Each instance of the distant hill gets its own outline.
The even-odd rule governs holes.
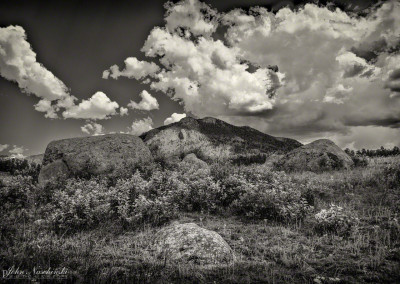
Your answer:
[[[32,163],[41,164],[42,164],[43,159],[44,155],[45,154],[39,154],[35,155],[32,155],[25,158],[27,160]]]
[[[233,157],[239,155],[251,155],[264,154],[268,155],[272,153],[286,153],[301,146],[301,143],[293,139],[276,137],[266,134],[247,126],[240,127],[232,125],[219,119],[208,117],[201,119],[197,119],[190,117],[186,117],[178,122],[154,129],[140,136],[155,156],[160,155],[164,157],[181,156],[194,152],[200,157],[204,159],[221,159]]]
[[[15,157],[7,155],[0,155],[0,160],[18,159],[19,160],[26,160],[31,163],[41,164],[43,159],[44,154],[36,154],[38,155],[33,155],[25,157]]]

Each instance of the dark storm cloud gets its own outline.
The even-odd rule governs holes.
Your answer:
[[[382,38],[377,40],[370,43],[364,43],[357,47],[352,47],[351,50],[354,53],[358,56],[367,60],[368,61],[372,61],[376,59],[382,51],[383,53],[387,47],[387,43],[385,39]]]
[[[331,9],[340,8],[341,10],[350,11],[354,12],[361,13],[379,2],[378,0],[355,0],[351,1],[347,0],[303,0],[245,0],[247,1],[239,0],[228,0],[224,1],[212,0],[205,0],[204,2],[209,4],[213,7],[217,9],[221,12],[226,12],[238,8],[248,10],[249,8],[259,6],[264,7],[271,11],[275,12],[280,10],[281,8],[288,7],[294,9],[303,6],[308,3],[314,4],[318,4],[322,6],[327,6]]]
[[[391,72],[387,81],[385,85],[385,87],[389,89],[394,93],[400,93],[400,69],[396,69]]]
[[[346,120],[346,125],[351,126],[381,126],[393,128],[400,128],[400,119],[397,117],[388,117],[386,118],[376,119],[356,120]]]

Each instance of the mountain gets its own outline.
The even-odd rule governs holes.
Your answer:
[[[140,136],[143,140],[155,157],[159,156],[166,157],[181,157],[189,153],[195,153],[199,158],[213,160],[230,158],[242,155],[255,155],[264,154],[268,155],[272,153],[286,153],[303,145],[295,140],[287,138],[276,137],[266,134],[247,126],[238,127],[218,119],[210,117],[199,119],[187,117],[177,122],[151,130]]]
[[[351,168],[354,164],[350,156],[348,155],[333,142],[327,139],[320,139],[291,151],[281,158],[277,163],[277,167],[286,171],[304,171],[321,172],[330,170],[345,169]]]

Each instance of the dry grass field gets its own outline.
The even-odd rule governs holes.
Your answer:
[[[400,283],[400,157],[370,158],[368,166],[346,170],[321,173],[290,173],[276,172],[264,165],[237,166],[227,165],[211,165],[209,170],[186,168],[143,169],[131,178],[113,183],[101,180],[74,180],[40,189],[29,176],[8,177],[1,185],[1,235],[0,266],[4,268],[13,267],[31,271],[34,267],[66,267],[69,275],[59,282],[72,282],[183,283]],[[152,246],[153,236],[159,229],[173,221],[183,223],[192,222],[219,233],[235,252],[235,262],[222,265],[203,265],[195,262],[183,263],[167,261],[156,256]],[[123,196],[128,191],[131,197]]]

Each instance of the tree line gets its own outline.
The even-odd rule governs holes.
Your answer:
[[[391,149],[386,149],[386,148],[382,146],[378,149],[373,150],[367,149],[363,149],[355,151],[348,148],[345,149],[345,152],[349,155],[354,157],[355,156],[374,157],[382,157],[395,156],[400,155],[400,148],[397,146],[395,146]]]
[[[12,175],[17,175],[32,176],[33,180],[37,180],[40,171],[41,165],[33,162],[29,162],[28,160],[24,159],[13,158],[1,159],[0,157],[0,172],[7,172],[11,174]]]

